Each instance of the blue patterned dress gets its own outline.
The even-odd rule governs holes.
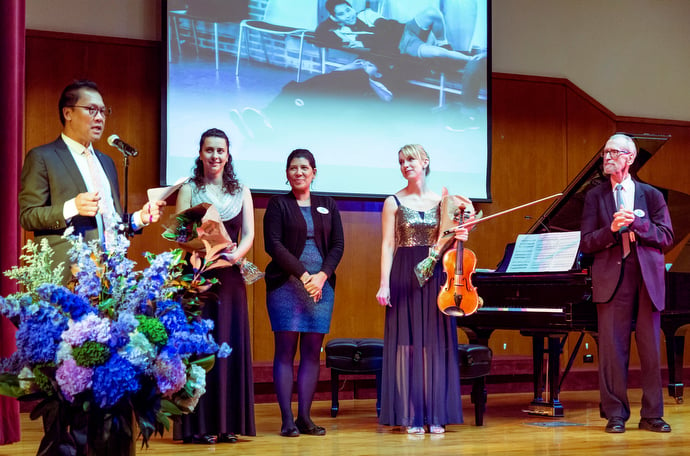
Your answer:
[[[321,300],[316,302],[309,296],[300,280],[293,276],[288,279],[280,288],[268,292],[267,301],[268,313],[273,331],[288,331],[321,333],[325,334],[329,332],[334,302],[334,291],[328,281],[324,283]],[[300,260],[310,274],[317,274],[321,269],[323,260],[314,239],[314,226],[310,207],[299,207],[307,225],[307,239]]]

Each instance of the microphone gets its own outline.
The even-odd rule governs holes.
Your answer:
[[[130,156],[134,157],[138,155],[138,151],[133,147],[122,140],[121,140],[117,134],[113,134],[108,137],[107,141],[109,145],[116,148],[126,156]]]

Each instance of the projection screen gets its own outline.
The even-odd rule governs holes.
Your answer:
[[[190,175],[202,132],[210,128],[224,129],[231,141],[231,153],[238,177],[256,193],[286,192],[285,160],[291,149],[306,148],[315,154],[318,173],[312,190],[337,196],[375,198],[389,194],[403,186],[396,152],[407,143],[423,144],[431,159],[430,187],[439,192],[442,186],[478,201],[490,199],[490,21],[489,0],[358,0],[334,2],[335,8],[324,0],[170,0],[163,2],[167,71],[163,97],[163,183],[168,185]]]

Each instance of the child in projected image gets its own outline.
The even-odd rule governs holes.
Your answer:
[[[460,97],[461,111],[460,115],[466,119],[475,119],[482,104],[478,99],[479,92],[486,79],[486,53],[481,53],[471,56],[452,49],[446,38],[446,29],[444,16],[437,8],[427,7],[406,23],[385,18],[368,8],[358,13],[347,0],[328,0],[325,6],[331,16],[319,25],[316,31],[317,41],[323,46],[342,49],[346,48],[358,53],[377,64],[387,80],[387,86],[395,91],[404,90],[410,77],[410,73],[425,72],[429,70],[429,59],[433,59],[434,68],[448,72],[447,64],[451,64],[452,71],[462,71],[461,81],[462,93]],[[410,55],[419,59],[409,59]]]
[[[328,47],[358,49],[367,49],[374,53],[390,56],[405,55],[422,58],[437,58],[461,61],[469,61],[481,59],[485,55],[470,56],[452,49],[446,38],[444,16],[438,9],[430,7],[423,10],[411,20],[404,24],[395,20],[387,19],[370,9],[366,9],[358,13],[347,0],[327,0],[326,8],[330,14],[329,18],[320,24],[316,31],[316,39]]]

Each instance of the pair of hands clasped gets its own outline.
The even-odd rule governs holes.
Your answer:
[[[322,294],[322,289],[327,279],[327,275],[321,271],[315,274],[310,274],[306,271],[300,278],[300,280],[303,284],[310,297],[316,302],[320,301]]]
[[[610,228],[613,233],[617,232],[626,227],[629,227],[635,219],[635,215],[633,211],[627,210],[621,206],[617,212],[612,216],[614,217]],[[635,233],[630,230],[630,238],[631,242],[635,242]]]
[[[75,203],[78,213],[82,216],[93,217],[97,215],[99,211],[99,204],[101,197],[98,192],[85,192],[77,195],[75,199]],[[167,205],[165,201],[152,201],[145,203],[140,212],[142,222],[146,224],[155,223],[159,221],[162,215],[162,208]]]

